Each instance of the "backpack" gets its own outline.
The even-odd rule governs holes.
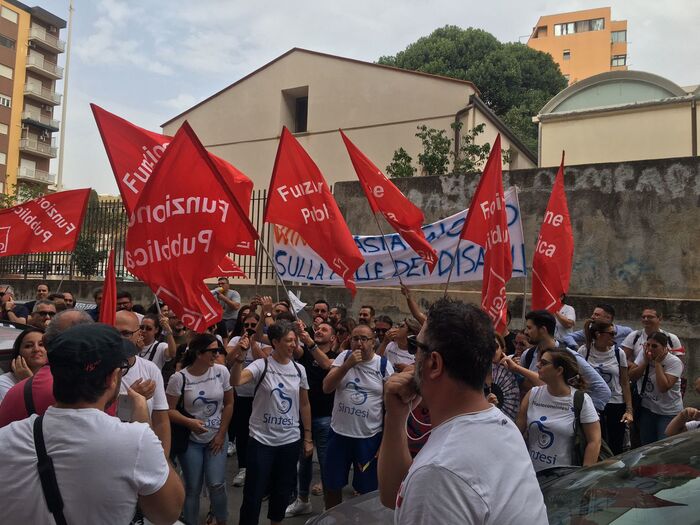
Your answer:
[[[524,368],[528,369],[529,370],[535,355],[536,351],[536,346],[535,348],[534,346],[525,351],[527,352],[523,364]]]
[[[577,389],[574,394],[574,409],[575,419],[573,459],[573,463],[582,467],[587,441],[580,419],[584,398],[584,393]],[[608,459],[614,455],[607,443],[601,437],[601,445],[597,461],[602,461]]]

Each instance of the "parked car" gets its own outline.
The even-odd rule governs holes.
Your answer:
[[[590,467],[581,468],[556,479],[549,479],[541,485],[550,525],[602,525],[606,524],[623,525],[661,524],[672,525],[700,525],[700,430],[695,430],[632,450]],[[372,492],[348,501],[307,521],[306,525],[336,525],[340,523],[355,523],[363,525],[393,525],[393,511],[382,507],[377,492]]]

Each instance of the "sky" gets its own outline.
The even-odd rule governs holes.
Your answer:
[[[684,86],[700,83],[700,32],[697,28],[700,17],[697,0],[610,0],[604,4],[579,0],[494,0],[488,2],[444,0],[355,0],[351,2],[297,0],[293,2],[264,0],[74,0],[73,32],[68,87],[63,178],[65,188],[93,187],[100,194],[117,194],[117,188],[88,103],[93,102],[144,128],[161,131],[159,125],[294,47],[299,47],[371,62],[384,55],[392,55],[436,29],[447,24],[484,29],[503,41],[526,41],[539,16],[611,5],[613,19],[628,19],[628,67],[657,74]],[[24,1],[31,6],[37,5],[67,20],[69,0]],[[52,173],[57,171],[58,162],[53,160]],[[61,38],[66,40],[68,34],[63,29]],[[59,107],[54,118],[61,118]]]

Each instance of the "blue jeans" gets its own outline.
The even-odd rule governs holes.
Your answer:
[[[227,460],[226,454],[228,439],[224,444],[221,451],[213,455],[208,443],[197,443],[190,440],[186,451],[179,456],[182,469],[186,493],[183,515],[186,523],[190,525],[196,525],[198,521],[200,500],[204,478],[206,477],[207,487],[211,503],[211,510],[217,520],[223,522],[227,520],[226,472]]]
[[[639,416],[640,421],[639,421],[641,444],[644,445],[658,441],[666,437],[665,431],[667,426],[674,417],[673,415],[663,415],[657,414],[642,406]]]
[[[322,484],[325,481],[323,476],[327,446],[328,437],[331,421],[331,416],[326,417],[312,418],[312,436],[316,450],[320,467]],[[306,500],[309,495],[309,488],[311,483],[313,470],[313,456],[305,457],[303,451],[303,446],[299,457],[298,478],[298,495]]]

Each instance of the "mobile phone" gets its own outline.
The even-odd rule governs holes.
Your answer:
[[[251,337],[256,333],[255,329],[249,328],[245,331],[248,336]]]
[[[116,414],[119,419],[123,422],[132,422],[134,409],[133,402],[130,397],[126,394],[119,394],[117,401],[117,410]]]

